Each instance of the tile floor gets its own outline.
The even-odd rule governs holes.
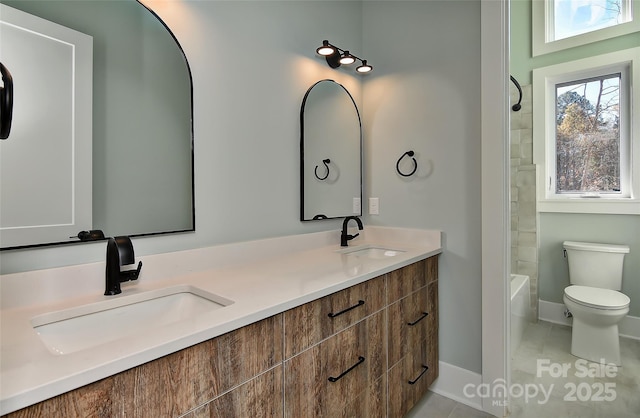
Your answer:
[[[448,398],[429,391],[409,413],[403,418],[492,418],[493,416],[460,403]]]
[[[529,389],[531,396],[535,394],[534,387],[538,389],[538,395],[529,397],[523,396],[511,398],[512,411],[511,418],[537,418],[542,417],[565,418],[640,418],[640,341],[626,338],[620,338],[622,366],[618,368],[614,366],[606,367],[587,362],[570,354],[571,340],[571,327],[540,321],[528,325],[522,342],[512,357],[512,387],[517,384]],[[561,371],[563,366],[567,372]]]
[[[640,341],[626,338],[620,338],[621,351],[623,366],[616,369],[612,367],[606,368],[582,361],[570,354],[571,336],[571,327],[540,321],[528,326],[522,342],[512,357],[512,391],[522,388],[524,393],[530,393],[528,400],[525,395],[511,397],[511,418],[640,418]],[[407,416],[407,418],[488,418],[490,415],[430,391]],[[545,370],[541,361],[549,365]],[[566,373],[560,371],[564,366]]]

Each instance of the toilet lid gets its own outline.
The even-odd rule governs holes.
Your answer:
[[[629,297],[622,293],[614,290],[577,285],[573,285],[565,288],[564,292],[567,297],[577,303],[591,307],[601,309],[618,309],[627,307],[629,305],[630,301]]]

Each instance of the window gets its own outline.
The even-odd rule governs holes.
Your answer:
[[[538,69],[534,69],[534,162],[538,167],[537,198],[540,211],[599,213],[640,213],[640,112],[632,110],[632,103],[640,103],[640,47],[613,53]]]
[[[621,124],[625,128],[628,122],[626,117],[621,119],[620,100],[622,73],[617,73],[588,79],[556,84],[555,171],[555,193],[560,194],[582,196],[595,196],[601,192],[613,196],[630,196],[626,186],[623,194],[621,187],[621,178],[627,178],[627,173],[621,173],[622,148],[621,143]],[[622,128],[622,134],[628,130]],[[627,144],[626,137],[622,144]]]
[[[640,7],[634,7],[634,0],[533,0],[533,55],[536,56],[635,32],[640,30]]]

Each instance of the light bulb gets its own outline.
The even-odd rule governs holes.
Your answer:
[[[371,71],[372,71],[373,67],[371,65],[367,64],[367,60],[363,60],[361,65],[356,68],[356,71],[360,73],[367,73]]]
[[[336,49],[332,46],[329,44],[327,40],[324,40],[322,46],[318,48],[317,48],[316,52],[320,55],[324,56],[328,56],[332,55],[336,53]]]
[[[355,58],[348,52],[350,51],[344,51],[344,53],[340,59],[340,64],[347,65],[352,64],[355,62]]]

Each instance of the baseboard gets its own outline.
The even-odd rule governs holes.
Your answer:
[[[482,411],[482,399],[479,397],[470,398],[464,395],[464,389],[465,385],[472,384],[476,387],[482,383],[482,375],[441,361],[439,363],[439,376],[429,388],[433,392],[474,408]]]
[[[571,319],[564,316],[565,306],[564,304],[540,300],[539,301],[539,313],[538,318],[548,322],[570,326],[572,325]],[[633,339],[640,340],[640,317],[631,316],[627,315],[619,324],[619,332],[620,336]]]

